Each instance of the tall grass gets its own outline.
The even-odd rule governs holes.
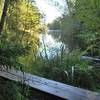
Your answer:
[[[95,82],[96,82],[93,74],[94,70],[89,67],[90,66],[89,62],[85,62],[80,59],[81,52],[78,49],[71,52],[66,53],[64,48],[61,48],[60,53],[55,56],[54,55],[52,59],[47,59],[49,58],[47,54],[46,55],[46,57],[42,56],[42,54],[40,54],[40,56],[36,58],[32,65],[32,68],[31,73],[34,74],[50,79],[62,82],[68,84],[75,86],[76,86],[88,89],[95,90],[95,84],[96,86]],[[44,52],[46,53],[46,51]]]

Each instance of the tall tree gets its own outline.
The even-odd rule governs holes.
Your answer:
[[[38,35],[36,38],[37,33],[40,33],[41,31],[41,26],[40,22],[41,18],[41,15],[36,7],[31,2],[27,2],[30,0],[10,0],[5,0],[4,3],[3,11],[0,11],[1,12],[2,12],[1,22],[0,24],[1,30],[0,32],[4,31],[3,32],[2,37],[0,40],[0,65],[3,65],[7,67],[8,68],[12,68],[12,67],[19,70],[23,71],[22,68],[27,66],[27,61],[29,64],[29,58],[31,63],[32,59],[33,61],[33,56],[32,52],[33,52],[35,48],[36,51],[36,44],[39,44],[38,37]],[[22,96],[19,90],[18,88],[17,90],[17,85],[14,83],[12,83],[2,79],[0,79],[0,91],[2,91],[4,92],[0,92],[0,100],[21,100],[25,100],[25,98],[23,99],[21,98],[19,99],[19,96]],[[11,86],[12,87],[9,92],[9,87]],[[25,59],[23,63],[22,60]],[[7,18],[6,22],[5,19],[5,18]],[[29,67],[32,64],[30,63]],[[30,56],[31,54],[32,56],[32,57]],[[9,1],[10,1],[10,5],[9,2]],[[0,4],[1,6],[1,2]],[[7,24],[4,24],[5,23]],[[20,58],[22,59],[19,59]],[[25,65],[26,63],[26,66]]]
[[[100,49],[98,45],[100,41],[100,16],[99,18],[100,12],[99,14],[100,10],[100,1],[98,0],[67,0],[68,8],[67,14],[63,16],[61,25],[62,27],[63,32],[64,30],[63,38],[64,36],[64,40],[68,40],[67,42],[67,44],[69,40],[69,45],[73,45],[73,42],[75,46],[75,42],[77,43],[79,47],[83,49],[87,49],[89,47],[87,46],[93,45],[92,47],[93,49],[97,48],[98,48],[98,52],[100,51],[99,49]],[[94,48],[94,43],[96,47]]]
[[[1,18],[0,25],[0,36],[1,34],[2,33],[5,20],[7,13],[7,9],[9,4],[9,0],[5,0],[4,3],[4,5]]]

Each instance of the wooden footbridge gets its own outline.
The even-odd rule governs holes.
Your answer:
[[[24,72],[9,69],[9,70],[2,69],[1,71],[0,69],[0,77],[3,77],[16,82],[20,82],[25,84],[33,88],[34,89],[36,89],[43,92],[56,96],[66,100],[100,100],[100,94],[95,92],[90,91],[83,89],[75,87],[68,85],[58,82],[51,80],[46,79],[44,78],[29,74],[30,73],[22,73]]]

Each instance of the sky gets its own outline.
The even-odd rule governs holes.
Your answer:
[[[36,2],[36,4],[38,8],[41,12],[45,14],[45,23],[52,23],[53,20],[62,15],[60,11],[55,8],[55,7],[50,4],[49,5],[47,1],[51,1],[53,1],[51,0],[35,0]],[[53,0],[54,2],[55,1],[59,2],[59,5],[63,7],[64,6],[63,3],[64,5],[63,1],[65,0]],[[51,2],[51,3],[52,3],[53,2]]]

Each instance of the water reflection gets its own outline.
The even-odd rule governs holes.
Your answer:
[[[59,54],[60,54],[61,50],[61,48],[66,49],[68,53],[68,50],[67,45],[66,45],[60,41],[57,40],[59,39],[54,38],[52,35],[48,34],[41,34],[40,39],[41,46],[40,46],[39,50],[39,54],[40,54],[44,57],[52,58]]]

